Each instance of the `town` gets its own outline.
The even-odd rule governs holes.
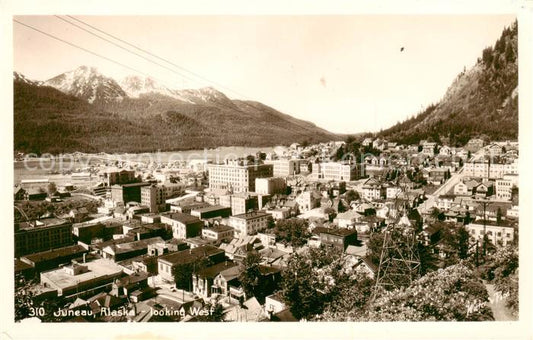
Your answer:
[[[204,159],[150,163],[100,159],[89,168],[68,174],[61,183],[45,178],[21,180],[15,187],[14,255],[15,259],[15,320],[37,318],[43,322],[140,321],[288,321],[497,320],[496,303],[509,312],[518,313],[518,142],[473,138],[462,148],[425,140],[413,145],[403,145],[375,137],[348,138],[344,141],[315,144],[302,143],[276,147],[267,152],[216,161]],[[446,291],[433,302],[426,296],[435,294],[431,287]],[[400,306],[394,314],[391,301]],[[494,297],[505,296],[503,303]],[[401,302],[402,294],[411,295]]]

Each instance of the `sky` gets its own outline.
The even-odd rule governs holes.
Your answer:
[[[147,57],[171,68],[174,72],[147,61],[77,28],[54,16],[14,16],[17,20],[131,68],[135,71],[60,42],[13,22],[13,68],[33,80],[45,80],[83,65],[96,67],[101,73],[118,79],[130,74],[149,75],[172,89],[213,86],[231,98],[257,100],[282,112],[306,120],[335,133],[377,132],[417,113],[430,104],[438,102],[454,79],[463,69],[473,66],[484,48],[494,44],[504,27],[512,25],[515,15],[312,15],[290,16],[213,15],[209,16],[74,16],[88,24],[174,63],[179,69],[147,55]],[[193,71],[199,78],[182,70]]]

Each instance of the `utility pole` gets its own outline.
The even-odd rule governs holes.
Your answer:
[[[486,242],[487,238],[486,233],[486,225],[487,227],[486,218],[486,207],[492,203],[487,200],[480,200],[478,201],[483,207],[483,260],[485,260],[486,252]]]

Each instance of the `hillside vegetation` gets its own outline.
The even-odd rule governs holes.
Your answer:
[[[475,66],[469,70],[461,72],[449,88],[440,103],[430,105],[422,112],[417,115],[381,132],[380,135],[394,141],[410,144],[418,142],[423,139],[429,139],[439,142],[447,142],[453,145],[464,145],[471,137],[485,137],[492,140],[518,139],[518,103],[517,22],[510,27],[505,29],[495,45],[484,49]]]
[[[318,142],[334,140],[337,136],[317,127],[313,124],[290,117],[260,103],[240,101],[220,102],[192,104],[161,95],[146,95],[139,98],[126,98],[122,101],[100,102],[93,105],[82,99],[61,92],[51,87],[39,85],[14,78],[14,150],[28,153],[50,153],[54,154],[77,151],[86,152],[147,152],[159,150],[164,151],[210,148],[221,146],[271,146],[296,142]]]

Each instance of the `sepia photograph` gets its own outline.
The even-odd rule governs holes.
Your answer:
[[[87,14],[59,11],[55,14],[15,14],[10,17],[12,52],[12,102],[11,145],[6,144],[5,167],[12,168],[12,195],[2,202],[14,227],[4,241],[10,248],[6,295],[12,301],[8,321],[26,328],[46,324],[129,324],[154,323],[176,330],[190,322],[264,325],[269,322],[307,327],[339,325],[403,325],[407,322],[456,322],[477,327],[500,325],[502,331],[524,320],[523,283],[519,264],[524,264],[523,233],[523,182],[520,178],[523,122],[519,120],[520,95],[528,96],[519,83],[522,53],[519,36],[532,23],[511,12],[492,13],[230,14]]]

